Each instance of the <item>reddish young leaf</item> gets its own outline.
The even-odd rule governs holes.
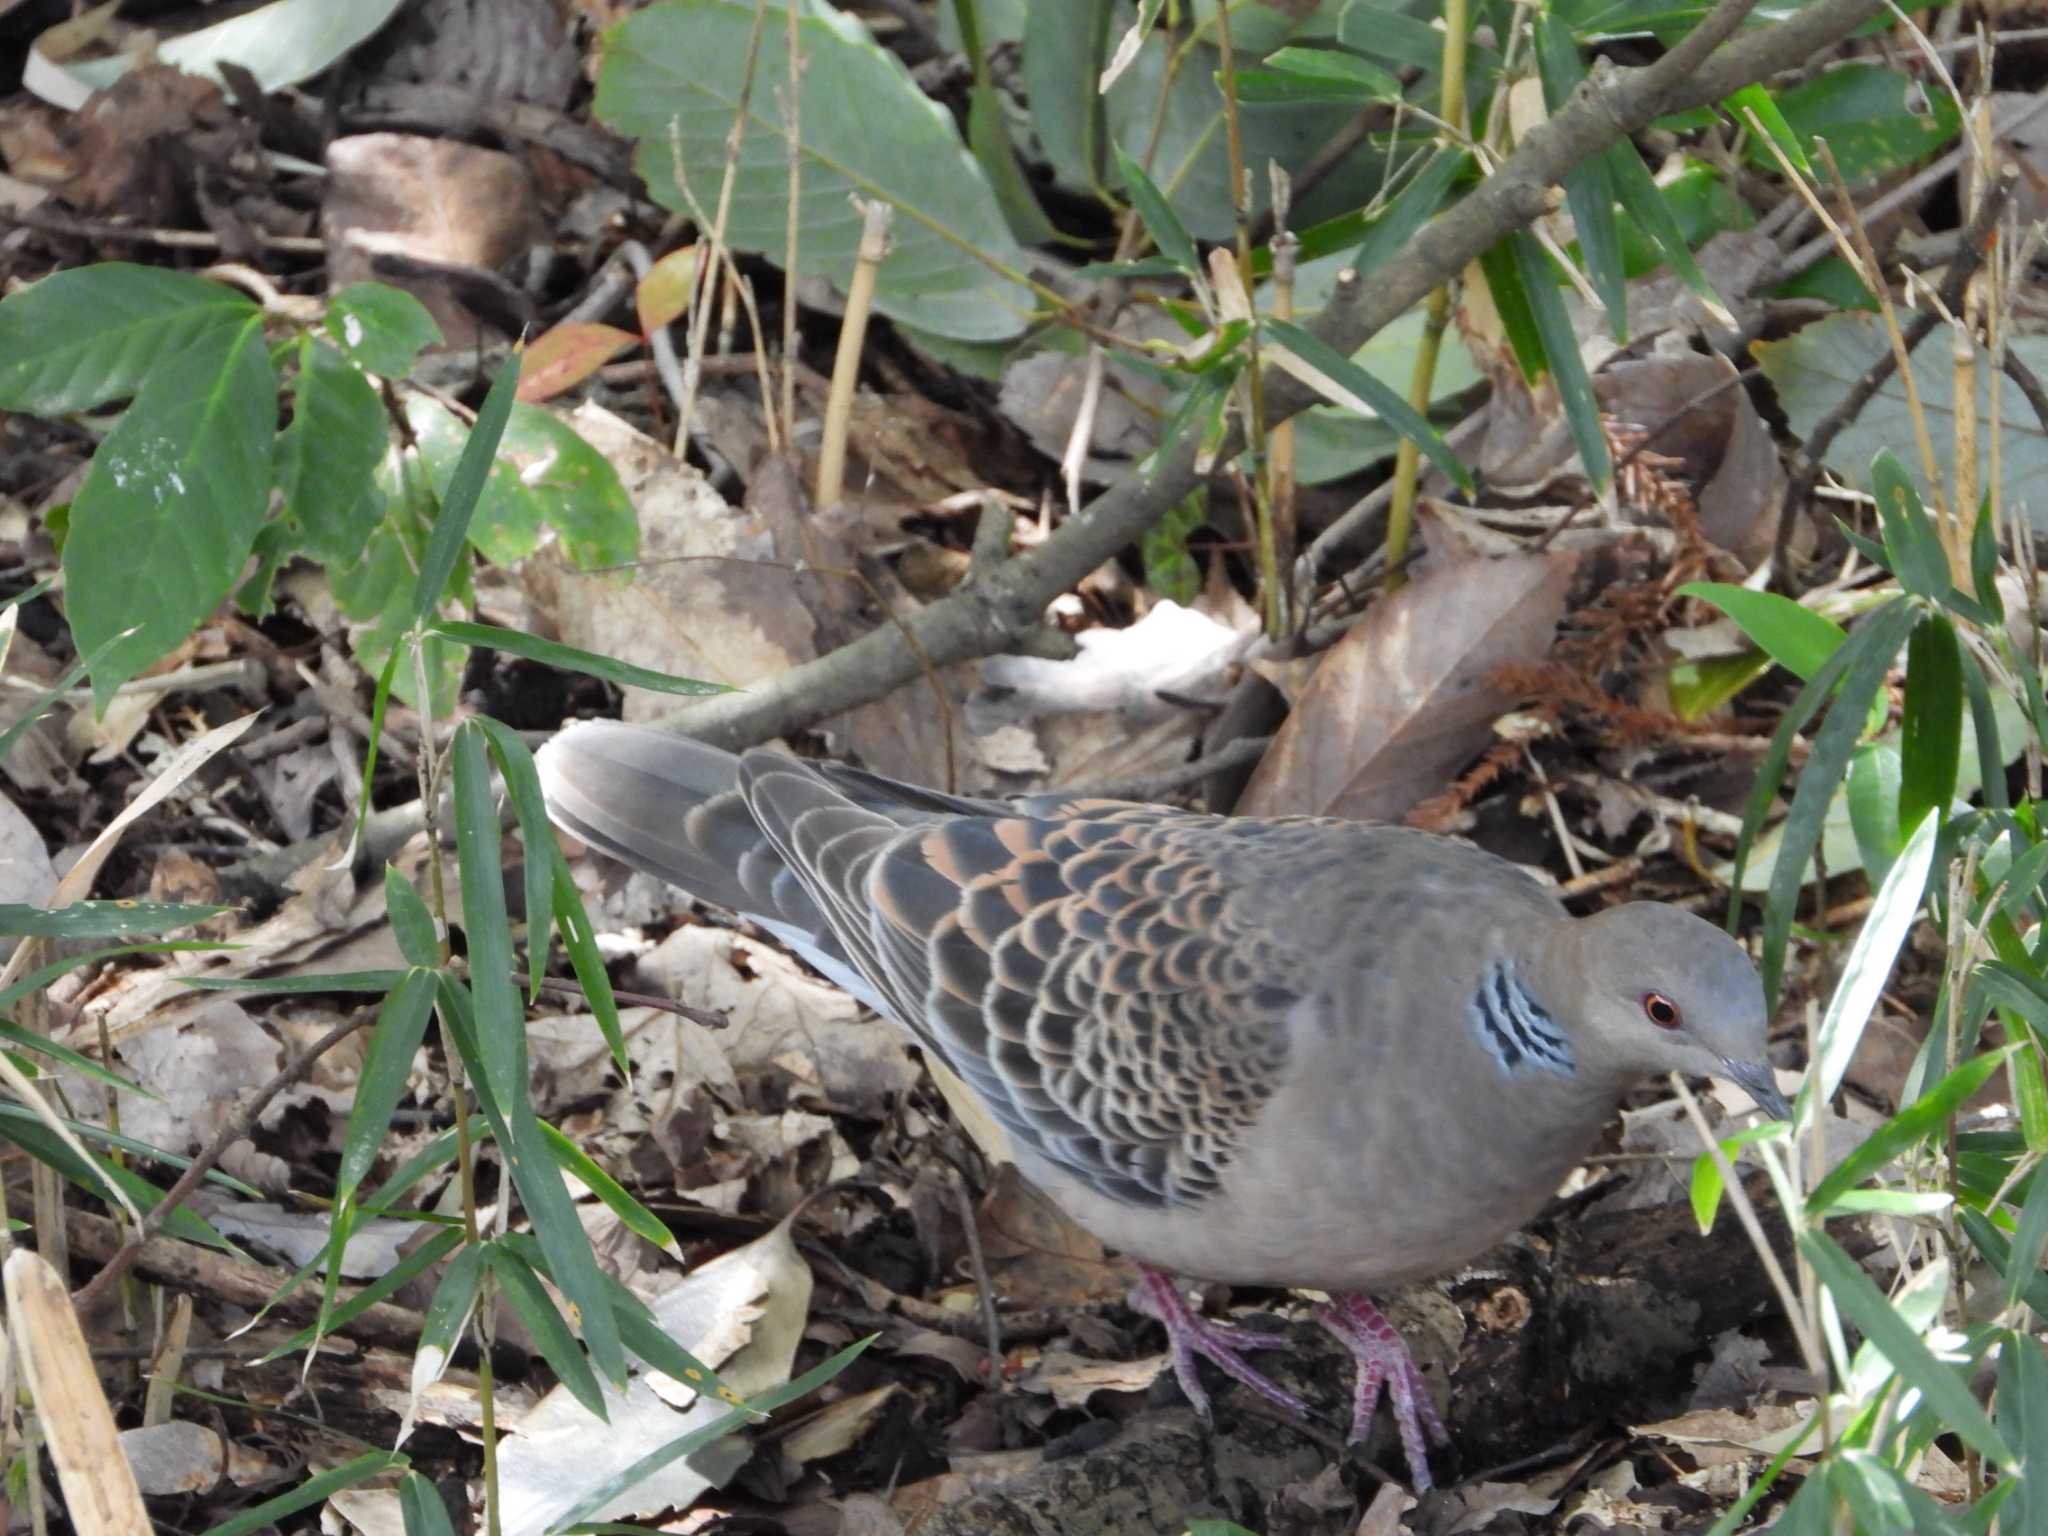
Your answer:
[[[621,329],[601,324],[567,323],[546,331],[527,348],[516,397],[521,401],[536,402],[552,398],[585,379],[625,348],[636,344],[639,338]]]

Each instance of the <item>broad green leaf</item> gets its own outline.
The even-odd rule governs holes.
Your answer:
[[[52,416],[87,409],[136,394],[159,368],[211,331],[235,334],[260,322],[260,308],[235,288],[166,269],[117,262],[61,270],[0,300],[0,409]]]
[[[928,98],[906,69],[851,16],[807,7],[797,23],[803,66],[797,114],[801,228],[798,275],[845,283],[852,270],[862,217],[849,199],[881,200],[893,209],[890,253],[877,274],[876,307],[883,313],[935,333],[965,339],[1002,340],[1019,334],[1036,301],[1012,276],[1027,265],[987,182],[946,111]],[[725,237],[733,248],[779,261],[785,253],[789,209],[786,28],[779,16],[762,28],[750,63],[755,7],[751,0],[664,0],[632,14],[605,34],[596,113],[613,130],[639,141],[633,164],[655,199],[680,215],[696,216],[680,180],[704,210],[717,204],[736,118],[743,129]],[[742,111],[741,88],[755,82]]]
[[[1039,148],[1057,183],[1070,192],[1090,193],[1106,181],[1109,138],[1106,123],[1106,105],[1098,83],[1108,59],[1111,24],[1120,0],[1066,0],[1060,5],[1031,4],[1026,11],[1022,43],[1021,74]]]
[[[277,409],[276,379],[262,346],[260,318],[210,327],[150,372],[132,403],[102,443],[73,502],[64,555],[68,616],[81,653],[103,652],[92,671],[96,702],[103,711],[116,687],[179,645],[226,597],[239,577],[268,511],[271,449]]]
[[[566,423],[541,406],[522,401],[514,404],[468,529],[469,541],[491,562],[505,566],[534,553],[546,525],[560,532],[565,554],[585,568],[628,564],[637,556],[638,526],[630,501],[610,464]],[[413,397],[406,408],[431,484],[446,487],[470,435],[443,406],[425,397]]]
[[[396,1469],[410,1468],[409,1458],[396,1452],[375,1451],[361,1455],[342,1465],[312,1477],[283,1494],[243,1510],[203,1532],[201,1536],[248,1536],[298,1511],[319,1506],[337,1492],[353,1487]]]
[[[324,561],[353,561],[383,514],[383,497],[377,493],[372,474],[388,448],[389,431],[381,402],[361,371],[327,346],[307,337],[299,348],[299,370],[293,388],[293,419],[276,440],[273,477],[283,497],[282,516],[299,529],[303,547]]]
[[[1955,795],[1961,747],[1965,689],[1962,675],[1965,663],[1954,625],[1946,615],[1930,614],[1915,628],[1909,640],[1901,741],[1901,774],[1898,809],[1900,829],[1915,825],[1927,814],[1944,818]]]
[[[1811,679],[1847,637],[1840,625],[1809,608],[1778,594],[1720,582],[1692,582],[1678,588],[1678,595],[1702,599],[1724,612],[1762,651],[1804,680]]]
[[[1954,100],[1940,85],[1879,64],[1854,62],[1816,72],[1809,79],[1780,91],[1775,98],[1787,132],[1801,145],[1817,137],[1825,141],[1845,182],[1853,189],[1882,176],[1914,165],[1943,148],[1957,133],[1960,117]],[[1777,174],[1777,162],[1760,143],[1749,147],[1750,163],[1767,174]]]
[[[378,282],[360,282],[345,287],[330,298],[325,323],[329,336],[347,357],[370,373],[393,379],[407,375],[419,351],[442,340],[440,329],[421,302],[405,291]]]
[[[1948,1428],[1979,1453],[2004,1464],[2013,1461],[2013,1454],[1960,1375],[1951,1367],[1936,1358],[1857,1264],[1821,1230],[1800,1233],[1798,1244],[1840,1310],[1888,1360],[1901,1379],[1921,1392]]]
[[[572,670],[623,686],[634,686],[676,695],[703,696],[735,691],[729,685],[685,678],[628,664],[609,657],[499,626],[450,620],[438,620],[428,626],[428,632],[465,645],[486,647],[564,670]]]
[[[1832,314],[1779,341],[1759,341],[1751,349],[1774,388],[1796,439],[1804,440],[1876,361],[1891,352],[1882,322],[1867,314]],[[2000,472],[2006,486],[2033,484],[2048,476],[2048,435],[2015,389],[2001,387],[1994,410],[1990,380],[1997,370],[1979,367],[1976,371],[1978,484],[1990,484],[1990,444],[1995,434],[2000,447]],[[1864,409],[1834,439],[1825,463],[1851,483],[1868,490],[1870,468],[1877,454],[1887,450],[1904,453],[1915,467],[1919,462],[1912,416],[1901,379],[1893,372]],[[1947,344],[1926,342],[1911,355],[1914,384],[1932,438],[1938,473],[1946,485],[1954,480],[1956,370]],[[2048,368],[2048,336],[2017,334],[2007,339],[2008,348],[2039,376]],[[2038,507],[2032,514],[2038,527],[2048,520]]]
[[[1153,592],[1186,605],[1196,601],[1201,589],[1201,569],[1188,548],[1188,538],[1206,523],[1206,498],[1199,490],[1165,512],[1141,537],[1141,553],[1146,585]]]

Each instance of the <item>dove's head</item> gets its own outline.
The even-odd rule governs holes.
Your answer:
[[[1747,952],[1724,932],[1690,912],[1655,902],[1636,902],[1618,906],[1574,923],[1575,995],[1583,1000],[1580,1027],[1622,1070],[1639,1073],[1674,1071],[1727,1078],[1745,1088],[1769,1116],[1786,1119],[1790,1111],[1777,1090],[1766,1054],[1768,1019],[1761,980]]]

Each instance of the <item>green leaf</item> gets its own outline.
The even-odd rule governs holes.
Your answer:
[[[435,1485],[415,1471],[408,1471],[399,1486],[399,1498],[405,1536],[455,1536],[455,1531],[445,1503]]]
[[[373,471],[388,449],[388,431],[381,402],[361,372],[330,348],[306,337],[301,343],[292,421],[277,438],[273,468],[274,482],[282,494],[284,515],[298,524],[305,548],[324,561],[353,561],[383,514],[383,498],[373,485]]]
[[[1945,1130],[1949,1116],[1987,1080],[2017,1047],[2009,1046],[1965,1061],[1913,1103],[1889,1119],[1813,1188],[1806,1201],[1809,1211],[1823,1215],[1833,1210],[1837,1199],[1928,1138]]]
[[[1940,817],[1928,812],[1913,829],[1873,899],[1871,911],[1858,931],[1817,1031],[1814,1059],[1800,1093],[1794,1122],[1802,1127],[1813,1125],[1818,1106],[1829,1102],[1845,1075],[1908,931],[1916,920],[1938,844]]]
[[[1996,1405],[1998,1427],[2006,1440],[2035,1454],[2048,1438],[2048,1356],[2044,1356],[2041,1342],[2024,1331],[2008,1330],[2000,1335],[1998,1387]],[[2000,1529],[2015,1532],[2037,1532],[2041,1515],[2048,1512],[2048,1491],[2036,1477],[2020,1475],[2022,1470],[2038,1470],[2038,1464],[2028,1469],[2014,1469],[2004,1481],[2014,1487]]]
[[[188,976],[176,978],[180,984],[200,991],[245,991],[260,995],[386,994],[401,983],[409,972],[402,970],[376,970],[356,972],[324,973],[284,977],[220,977]]]
[[[1698,266],[1662,188],[1658,186],[1630,139],[1625,138],[1609,147],[1603,157],[1617,199],[1626,218],[1653,239],[1682,285],[1713,308],[1723,308],[1722,302]]]
[[[1169,203],[1140,163],[1118,146],[1115,155],[1120,181],[1141,221],[1161,253],[1188,275],[1199,275],[1204,271],[1196,246]]]
[[[377,1451],[365,1454],[324,1473],[318,1474],[283,1494],[246,1509],[206,1530],[201,1536],[247,1536],[289,1515],[325,1503],[333,1494],[377,1478],[394,1469],[410,1468],[409,1458],[396,1452]]]
[[[165,364],[214,331],[233,336],[261,323],[261,308],[234,288],[179,272],[119,262],[61,270],[0,300],[0,409],[52,416],[102,405],[135,394]]]
[[[1318,385],[1313,379],[1304,379],[1335,403],[1376,415],[1415,444],[1425,456],[1463,489],[1472,490],[1472,474],[1431,425],[1396,392],[1310,332],[1293,323],[1268,318],[1260,322],[1262,333],[1326,382]]]
[[[1108,137],[1105,99],[1097,84],[1109,57],[1109,35],[1120,0],[1064,0],[1060,6],[1033,5],[1026,7],[1021,66],[1025,96],[1031,107],[1032,127],[1044,159],[1051,167],[1058,184],[1071,192],[1096,193],[1104,182]]]
[[[384,876],[387,913],[401,953],[412,967],[432,969],[440,965],[444,958],[441,932],[432,914],[409,880],[394,865],[386,864]]]
[[[1587,278],[1605,310],[1611,332],[1617,341],[1627,340],[1627,294],[1620,234],[1614,211],[1615,191],[1604,155],[1581,159],[1565,176],[1569,210],[1578,235],[1581,258]],[[1536,18],[1537,57],[1547,104],[1553,113],[1560,111],[1585,74],[1570,28],[1552,11],[1542,11]]]
[[[1813,178],[1816,174],[1799,140],[1769,92],[1760,84],[1751,83],[1723,99],[1722,108],[1741,126],[1759,128],[1775,143],[1788,162],[1804,177]]]
[[[450,620],[438,620],[427,626],[428,632],[462,644],[485,647],[561,669],[579,672],[622,686],[640,687],[675,695],[706,696],[736,691],[728,685],[692,679],[641,668],[609,657],[499,626]]]
[[[530,1001],[538,997],[545,972],[553,898],[553,873],[557,850],[534,760],[517,732],[486,716],[477,716],[473,723],[486,734],[520,827],[525,850],[522,873],[527,936]],[[615,1019],[611,1041],[615,1063],[629,1081],[631,1076],[622,1035],[617,1034]]]
[[[79,941],[158,934],[198,924],[231,909],[221,906],[121,900],[79,902],[59,909],[9,903],[0,904],[0,935],[48,938]]]
[[[398,1264],[331,1308],[324,1308],[318,1323],[300,1330],[264,1354],[256,1363],[265,1364],[302,1350],[329,1333],[342,1328],[373,1305],[394,1295],[463,1246],[465,1238],[461,1229],[450,1226],[401,1256]],[[291,1290],[321,1262],[316,1260],[303,1267],[280,1291],[273,1303]],[[367,1202],[359,1210],[367,1216],[372,1208]]]
[[[1776,998],[1801,877],[1817,843],[1830,800],[1862,732],[1864,717],[1918,614],[1904,599],[1897,599],[1868,615],[1846,642],[1806,684],[1785,715],[1758,770],[1757,785],[1747,805],[1736,852],[1730,911],[1740,902],[1744,866],[1787,766],[1791,741],[1831,695],[1840,691],[1813,743],[1784,824],[1765,908],[1761,967],[1768,997]]]
[[[582,1184],[619,1219],[621,1224],[653,1245],[681,1260],[682,1254],[676,1238],[666,1225],[559,1129],[545,1121],[539,1121],[539,1128],[559,1166]]]
[[[1913,166],[1943,148],[1957,133],[1961,118],[1953,98],[1934,81],[1923,81],[1878,63],[1850,63],[1820,71],[1778,93],[1776,101],[1788,134],[1801,145],[1818,137],[1826,142],[1845,182],[1852,190],[1879,177]],[[1762,144],[1749,147],[1750,163],[1768,174],[1777,174],[1777,163]]]
[[[1965,688],[1963,680],[1964,657],[1953,623],[1944,615],[1930,614],[1915,628],[1909,640],[1901,741],[1901,775],[1898,810],[1900,829],[1917,824],[1929,813],[1945,819],[1955,796],[1961,748]]]
[[[1881,882],[1904,845],[1899,808],[1901,771],[1899,751],[1883,742],[1867,742],[1856,749],[1847,780],[1847,804],[1860,858],[1870,879]]]
[[[604,1394],[572,1332],[533,1272],[509,1247],[494,1245],[489,1248],[490,1265],[503,1294],[559,1382],[588,1411],[602,1421],[610,1421]]]
[[[116,687],[180,644],[226,597],[241,573],[267,512],[277,383],[261,342],[260,317],[238,325],[213,325],[155,369],[101,445],[74,501],[64,555],[68,615],[79,652],[101,654],[92,671],[96,702],[103,711]]]
[[[1167,511],[1146,531],[1140,543],[1146,586],[1159,595],[1188,606],[1201,594],[1201,570],[1188,548],[1188,538],[1206,523],[1206,497],[1199,489]]]
[[[515,398],[522,353],[515,349],[498,371],[466,442],[441,491],[440,505],[412,593],[412,624],[421,625],[435,612],[459,558]]]
[[[370,1170],[390,1135],[391,1121],[406,1088],[437,991],[436,977],[430,969],[412,970],[387,999],[370,1034],[344,1138],[335,1192],[337,1202],[350,1199]]]
[[[1678,589],[1678,595],[1702,599],[1722,611],[1757,645],[1774,660],[1803,679],[1810,680],[1846,639],[1846,632],[1832,620],[1792,600],[1773,593],[1720,582],[1690,582]]]
[[[1945,1426],[1980,1454],[2006,1464],[2015,1458],[1957,1371],[1935,1358],[1920,1337],[1903,1321],[1858,1264],[1822,1231],[1812,1230],[1799,1234],[1798,1245],[1844,1315],[1853,1322],[1907,1384],[1917,1389],[1932,1406]]]
[[[425,307],[409,293],[379,282],[360,282],[346,286],[330,298],[324,325],[336,346],[361,369],[390,379],[407,375],[419,351],[443,340],[439,327]]]
[[[1941,599],[1950,589],[1948,562],[1937,535],[1923,507],[1914,482],[1894,454],[1888,449],[1880,451],[1872,461],[1871,477],[1888,565],[1906,591],[1931,600]]]
[[[1350,264],[1363,272],[1370,272],[1392,258],[1424,224],[1438,212],[1451,189],[1470,165],[1469,151],[1447,146],[1438,148],[1416,174],[1396,194],[1383,213],[1373,221]]]
[[[504,895],[499,824],[486,759],[486,733],[473,720],[458,728],[452,747],[456,831],[465,931],[469,946],[478,1060],[503,1118],[507,1162],[555,1282],[578,1312],[584,1340],[598,1369],[617,1386],[626,1379],[623,1352],[591,1249],[537,1122],[527,1090],[527,1057],[524,1012],[513,982],[513,964]]]
[[[1328,102],[1366,103],[1400,98],[1401,86],[1391,73],[1357,56],[1329,48],[1285,47],[1267,56],[1262,67],[1240,70],[1236,77],[1238,101],[1243,104],[1286,104]]]
[[[810,1393],[836,1377],[875,1340],[872,1335],[846,1347],[814,1369],[780,1387],[764,1392],[704,1427],[669,1442],[597,1486],[557,1521],[556,1529],[572,1527],[674,1461],[691,1454],[741,1428],[758,1421],[762,1415]]]
[[[2048,1177],[2042,1177],[2037,1165],[2017,1222],[2009,1260],[2005,1268],[2005,1306],[2015,1307],[2025,1295],[2030,1282],[2039,1275],[2044,1250],[2048,1250]],[[2038,1057],[2034,1068],[2038,1072]]]
[[[890,252],[877,274],[876,306],[882,313],[940,335],[969,340],[1004,340],[1022,332],[1035,299],[1015,276],[1027,265],[983,173],[963,144],[953,121],[854,17],[806,6],[797,20],[802,70],[796,110],[801,227],[796,275],[845,283],[853,267],[861,220],[848,199],[880,200],[894,209]],[[789,215],[786,28],[780,15],[756,33],[753,0],[667,0],[635,12],[605,33],[594,110],[610,129],[639,141],[633,164],[654,200],[686,218],[716,202],[736,124],[743,128],[725,237],[731,248],[783,260]]]
[[[162,1102],[161,1096],[116,1072],[110,1070],[93,1059],[7,1020],[0,1020],[0,1041],[12,1045],[20,1052],[49,1058],[90,1079],[152,1101]]]
[[[1543,346],[1545,365],[1555,382],[1568,425],[1583,466],[1596,494],[1604,493],[1612,479],[1613,466],[1601,417],[1601,408],[1585,366],[1571,319],[1557,284],[1549,257],[1532,234],[1519,230],[1508,237],[1539,338]]]

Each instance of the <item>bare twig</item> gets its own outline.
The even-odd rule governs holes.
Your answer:
[[[134,1262],[148,1243],[233,1144],[250,1136],[263,1112],[279,1092],[303,1079],[326,1052],[371,1021],[366,1013],[336,1025],[293,1058],[272,1079],[249,1096],[225,1122],[205,1149],[194,1159],[155,1205],[145,1212],[136,1231],[73,1297],[75,1308],[83,1315]]]

